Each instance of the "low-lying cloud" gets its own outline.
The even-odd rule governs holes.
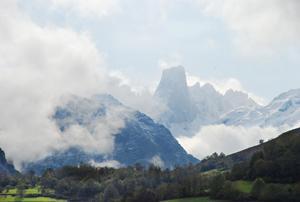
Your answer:
[[[111,160],[100,162],[96,162],[93,160],[92,160],[88,163],[91,163],[89,164],[95,167],[104,167],[119,168],[125,165],[123,165],[119,162],[115,160]]]
[[[207,156],[215,152],[222,152],[226,154],[230,154],[244,149],[258,144],[261,139],[265,141],[269,140],[276,137],[282,133],[291,128],[283,127],[282,128],[268,127],[262,128],[257,126],[249,127],[237,126],[215,125],[210,125],[208,126],[204,126],[195,136],[191,137],[182,137],[176,138],[179,142],[186,150],[197,158],[202,159]]]
[[[109,153],[114,149],[114,136],[124,125],[123,112],[114,110],[108,110],[108,115],[96,121],[92,132],[83,126],[73,125],[62,134],[52,118],[55,108],[63,104],[63,97],[71,94],[83,97],[89,97],[94,94],[109,93],[116,97],[129,106],[148,112],[155,116],[153,108],[158,108],[150,99],[151,95],[147,90],[137,93],[128,85],[123,83],[122,79],[110,74],[104,56],[95,46],[94,42],[88,34],[77,32],[71,29],[52,26],[41,26],[32,21],[29,16],[23,13],[18,6],[17,1],[9,0],[2,0],[0,4],[0,55],[0,90],[1,94],[0,105],[1,110],[0,119],[0,146],[6,153],[9,159],[12,159],[18,168],[23,162],[33,161],[44,157],[54,151],[72,146],[79,146],[88,152]]]
[[[16,1],[4,0],[0,2],[0,55],[0,90],[1,94],[0,105],[1,110],[0,119],[0,147],[4,149],[7,154],[8,158],[12,159],[17,166],[23,162],[35,160],[44,156],[56,149],[86,141],[93,142],[97,136],[92,136],[85,129],[75,126],[70,129],[68,139],[63,139],[61,134],[51,117],[56,106],[60,105],[62,96],[70,94],[85,96],[105,92],[110,88],[118,87],[118,80],[113,80],[108,76],[106,63],[102,53],[95,46],[88,34],[76,32],[70,29],[50,26],[40,26],[36,24],[26,15],[20,11]],[[107,143],[102,152],[106,152],[112,149],[111,133],[123,125],[116,121],[116,128],[112,130],[112,124],[106,124],[108,120],[101,120],[95,129],[107,132],[101,141]],[[91,144],[92,149],[100,146]]]

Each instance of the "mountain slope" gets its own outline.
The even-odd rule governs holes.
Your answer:
[[[12,164],[8,163],[6,159],[4,151],[0,148],[0,174],[16,174],[17,172]]]
[[[110,116],[109,121],[117,121],[121,113],[124,124],[117,130],[113,130],[113,149],[108,152],[101,152],[101,148],[97,151],[89,151],[90,148],[83,147],[79,144],[71,146],[65,151],[56,152],[42,160],[28,164],[25,169],[31,169],[35,170],[39,173],[49,167],[54,168],[60,167],[64,165],[77,165],[81,163],[100,163],[113,161],[123,165],[132,165],[138,163],[145,165],[152,163],[164,167],[172,167],[176,165],[184,165],[197,162],[199,161],[190,155],[179,145],[177,141],[172,135],[169,130],[162,125],[155,123],[151,118],[144,114],[128,108],[124,106],[110,95],[99,95],[91,98],[91,99],[75,97],[65,105],[58,107],[53,117],[62,133],[62,135],[75,125],[79,125],[89,131],[91,135],[95,137],[95,140],[102,141],[102,138],[97,139],[97,135],[101,135],[102,131],[98,134],[96,125],[101,123],[105,117]],[[112,109],[121,112],[112,116]]]
[[[215,169],[230,169],[236,164],[245,162],[249,162],[253,155],[254,154],[260,151],[263,151],[265,147],[272,147],[274,148],[274,152],[283,150],[283,148],[286,148],[291,146],[291,143],[300,145],[300,128],[299,128],[284,133],[273,139],[264,143],[251,147],[224,157],[211,158],[206,160],[202,160],[197,166],[200,170],[205,171]],[[298,150],[298,154],[297,155],[299,160],[300,154],[300,150]],[[282,148],[278,148],[278,145],[282,145],[284,147]],[[300,169],[300,165],[298,165],[299,167]]]
[[[247,107],[237,109],[230,112],[226,114],[221,118],[220,123],[223,123],[227,125],[240,125],[249,126],[258,125],[262,127],[271,126],[279,127],[285,125],[292,126],[299,123],[300,119],[300,89],[295,89],[281,94],[272,100],[267,106],[259,108],[245,108]]]

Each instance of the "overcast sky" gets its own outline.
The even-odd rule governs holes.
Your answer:
[[[159,80],[162,69],[180,64],[186,67],[190,84],[195,81],[210,82],[222,93],[229,88],[247,91],[258,101],[268,101],[281,92],[300,87],[300,12],[300,0],[140,0],[0,0],[0,122],[0,147],[5,150],[8,157],[14,160],[17,166],[24,161],[31,161],[42,157],[57,149],[62,149],[75,144],[90,136],[87,131],[82,131],[70,141],[60,134],[50,117],[56,106],[62,103],[63,96],[71,94],[86,96],[98,93],[110,93],[126,104],[147,113],[159,112],[160,103],[152,103],[148,89],[154,89]],[[228,137],[237,137],[234,142],[242,142],[237,150],[258,142],[253,139],[250,133],[265,134],[269,137],[279,133],[276,129],[267,129],[260,132],[258,128],[251,129],[213,127],[209,126],[193,139],[183,139],[182,142],[187,150],[200,157],[217,148],[212,147],[214,139],[201,139],[213,130],[215,134],[229,134]],[[103,124],[108,127],[104,135],[110,136],[123,125],[117,118],[115,125]],[[197,146],[190,141],[204,145],[205,154],[194,151]],[[218,149],[229,148],[230,142],[221,145]],[[249,135],[239,135],[241,130],[245,133],[249,131]]]
[[[58,27],[67,28],[77,32],[86,34],[99,51],[103,54],[109,70],[120,76],[125,77],[128,82],[136,86],[145,86],[153,88],[158,82],[162,68],[172,65],[183,64],[190,75],[198,77],[203,80],[226,81],[232,77],[240,82],[232,82],[233,87],[241,88],[265,99],[269,100],[280,93],[287,90],[300,87],[300,47],[299,43],[300,35],[300,1],[296,0],[196,0],[57,0],[19,0],[20,9],[31,17],[32,21],[42,26]]]

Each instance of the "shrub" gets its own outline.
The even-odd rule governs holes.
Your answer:
[[[289,189],[289,185],[273,184],[266,184],[262,190],[259,196],[259,200],[264,201],[284,201],[282,202],[290,201],[291,195],[291,193]]]
[[[252,196],[257,199],[258,199],[265,185],[265,181],[264,183],[263,179],[259,178],[257,178],[254,183],[251,191],[251,196]]]
[[[222,191],[225,181],[225,179],[223,175],[218,175],[214,177],[213,177],[210,183],[210,193],[211,197],[216,198],[220,198],[221,196],[220,197],[220,192]]]

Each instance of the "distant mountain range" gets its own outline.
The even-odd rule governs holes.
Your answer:
[[[267,106],[263,107],[250,108],[248,107],[241,107],[234,110],[226,114],[221,118],[219,122],[228,125],[258,126],[264,127],[269,126],[273,126],[277,127],[286,125],[289,126],[294,126],[300,122],[300,89],[295,89],[281,94],[272,100]]]
[[[70,101],[63,106],[58,106],[54,114],[53,118],[62,134],[74,125],[78,125],[88,130],[90,134],[96,136],[97,131],[94,126],[106,116],[110,113],[110,109],[117,109],[122,112],[125,125],[118,130],[114,135],[114,149],[109,153],[88,152],[83,148],[77,145],[71,147],[63,151],[55,152],[47,157],[36,162],[30,163],[25,166],[25,170],[35,170],[38,174],[48,168],[57,168],[66,165],[77,165],[83,163],[90,163],[117,162],[121,165],[127,166],[138,163],[144,165],[154,164],[166,168],[170,168],[179,165],[185,165],[199,161],[184,150],[166,127],[153,121],[150,117],[138,111],[133,110],[123,105],[116,99],[109,95],[97,95],[89,99],[73,96]],[[130,114],[127,117],[126,113]]]
[[[228,90],[224,95],[215,90],[215,88],[210,84],[206,84],[202,86],[198,83],[192,86],[188,86],[185,71],[181,65],[164,70],[159,84],[153,97],[163,103],[168,107],[165,111],[161,112],[161,116],[159,118],[159,122],[160,122],[170,129],[175,136],[183,135],[192,136],[196,132],[198,132],[201,126],[215,123],[219,121],[222,115],[240,107],[255,108],[260,106],[244,92],[238,91]]]
[[[292,90],[277,96],[268,106],[260,106],[244,92],[229,90],[223,95],[208,83],[202,86],[198,83],[192,86],[188,86],[184,67],[178,66],[163,71],[162,77],[153,97],[166,106],[165,110],[160,112],[160,116],[156,121],[141,112],[125,106],[109,94],[96,95],[88,98],[73,96],[64,104],[57,107],[52,117],[63,137],[70,138],[71,144],[61,151],[56,151],[45,158],[35,162],[27,163],[23,169],[28,170],[35,170],[38,174],[48,168],[56,168],[66,165],[77,165],[83,163],[98,165],[112,164],[116,166],[126,166],[138,163],[146,166],[151,163],[166,168],[171,168],[177,165],[185,165],[198,162],[198,160],[186,152],[175,139],[176,136],[184,135],[191,136],[198,132],[202,126],[216,124],[266,127],[271,126],[279,127],[285,125],[293,126],[300,121],[300,90]],[[77,142],[71,139],[77,135],[75,131],[69,130],[74,127],[78,127],[89,133],[89,138],[83,139]],[[108,138],[112,138],[112,151],[105,151],[106,143],[100,144]],[[87,144],[91,137],[94,144]],[[125,122],[117,126],[113,125],[120,122]],[[109,132],[109,136],[100,136]],[[103,123],[102,127],[98,127],[99,123]],[[250,157],[254,152],[248,152]]]

